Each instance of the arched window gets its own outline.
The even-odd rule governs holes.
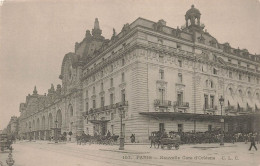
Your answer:
[[[259,93],[256,93],[256,97],[259,101],[260,98]]]
[[[213,82],[214,81],[210,81],[210,88],[213,88],[214,87]]]
[[[229,90],[229,94],[232,95],[233,94],[233,90],[230,86]]]
[[[73,115],[73,109],[71,105],[69,108],[69,113],[72,118]]]

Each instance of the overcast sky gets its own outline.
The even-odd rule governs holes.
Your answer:
[[[161,19],[166,21],[168,26],[175,28],[185,24],[184,15],[193,3],[202,13],[201,22],[205,24],[207,31],[217,39],[221,43],[228,42],[234,47],[247,48],[251,54],[260,54],[260,48],[259,44],[260,38],[259,32],[260,26],[260,0],[162,0],[105,0],[65,1],[58,0],[54,1],[29,1],[21,0],[19,1],[5,1],[0,8],[1,15],[0,16],[0,129],[5,128],[9,121],[12,115],[19,116],[19,104],[25,101],[26,95],[31,94],[35,85],[37,86],[38,93],[43,94],[48,92],[52,82],[56,88],[56,84],[62,84],[58,77],[60,73],[62,60],[65,54],[74,51],[75,42],[80,42],[83,38],[87,29],[92,30],[95,18],[99,18],[100,26],[103,32],[103,36],[110,39],[111,38],[113,26],[119,33],[125,23],[130,23],[139,17],[142,17],[154,21]]]

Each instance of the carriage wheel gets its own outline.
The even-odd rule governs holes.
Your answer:
[[[179,144],[176,144],[175,147],[176,150],[180,149],[179,148]]]
[[[167,144],[167,148],[169,151],[172,147],[173,146],[169,144],[168,146]]]

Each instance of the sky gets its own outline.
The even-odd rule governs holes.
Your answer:
[[[156,22],[161,19],[165,20],[168,26],[175,28],[185,24],[184,15],[193,3],[201,12],[201,22],[205,24],[207,31],[218,40],[219,43],[229,42],[231,46],[235,48],[248,49],[251,54],[260,54],[260,36],[259,32],[260,26],[260,0],[172,0],[77,0],[41,0],[5,0],[0,7],[0,129],[6,128],[11,116],[19,116],[19,104],[25,101],[27,95],[32,93],[34,86],[37,86],[38,93],[42,94],[46,93],[53,83],[55,87],[62,82],[58,78],[61,71],[61,65],[63,58],[66,53],[74,51],[75,42],[81,42],[87,29],[92,30],[95,18],[98,18],[104,37],[110,39],[114,28],[120,32],[124,24],[131,23],[139,17],[142,17]]]

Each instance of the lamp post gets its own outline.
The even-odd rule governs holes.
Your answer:
[[[120,143],[119,150],[124,150],[124,138],[123,133],[122,122],[124,110],[124,108],[121,104],[119,107],[120,121],[121,119],[120,125],[121,123],[120,132]]]
[[[221,108],[221,120],[220,118],[221,126],[221,136],[220,145],[223,146],[224,144],[224,119],[222,113],[222,108],[224,104],[224,99],[222,95],[221,98],[219,100]]]
[[[29,141],[31,141],[31,126],[29,126]]]
[[[58,143],[57,134],[58,134],[57,131],[58,127],[57,129],[58,122],[56,118],[55,122],[55,126],[56,124],[54,135],[55,133],[55,143]]]

